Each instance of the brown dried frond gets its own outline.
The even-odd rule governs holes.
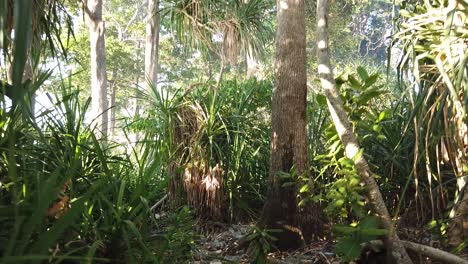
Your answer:
[[[178,154],[174,155],[178,157],[178,161],[171,161],[168,168],[171,178],[169,189],[173,197],[177,199],[176,194],[184,191],[188,204],[195,209],[197,216],[201,219],[205,219],[218,220],[222,219],[223,185],[223,178],[224,172],[220,166],[209,167],[209,156],[205,149],[200,145],[201,129],[206,118],[202,108],[198,103],[181,106],[177,114],[177,122],[174,131],[173,145],[178,146]]]
[[[240,26],[237,21],[233,19],[229,19],[220,23],[220,28],[223,33],[223,56],[233,65],[237,64],[237,62],[240,52],[241,45],[240,42]]]

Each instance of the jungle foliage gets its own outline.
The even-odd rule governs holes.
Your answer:
[[[273,49],[275,4],[271,1],[190,1],[160,0],[161,28],[159,82],[146,84],[143,71],[144,1],[112,0],[106,2],[108,78],[116,88],[117,131],[112,137],[100,139],[89,113],[89,52],[87,32],[80,23],[81,7],[72,1],[50,0],[19,0],[0,3],[1,88],[0,94],[0,263],[185,263],[193,259],[199,234],[214,222],[228,223],[253,223],[258,219],[267,195],[271,141],[271,100],[274,88]],[[421,242],[428,237],[446,250],[466,255],[468,207],[466,177],[468,173],[467,91],[468,87],[467,16],[468,4],[463,1],[404,1],[400,4],[389,1],[338,1],[331,6],[331,39],[336,81],[346,111],[361,146],[360,152],[369,162],[387,206],[403,239]],[[336,242],[336,254],[344,261],[357,260],[366,242],[380,238],[388,233],[371,213],[364,194],[367,190],[356,170],[353,159],[347,158],[327,108],[327,101],[317,82],[314,40],[315,25],[307,18],[308,86],[307,109],[308,171],[299,175],[293,170],[280,173],[285,187],[297,186],[297,205],[305,212],[313,204],[326,222],[312,239],[328,239]],[[267,253],[273,250],[278,230],[264,229],[252,224],[248,251],[255,263],[265,263]],[[257,74],[247,77],[248,57],[258,62]],[[315,6],[306,5],[307,17],[315,17]],[[30,68],[32,78],[24,78]]]

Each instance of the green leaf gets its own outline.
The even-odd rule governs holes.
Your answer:
[[[123,179],[122,179],[119,190],[118,195],[117,202],[116,207],[117,205],[117,211],[120,212],[123,210],[122,207],[124,191],[125,191],[125,187],[126,181]]]
[[[361,89],[361,84],[354,76],[350,75],[349,74],[348,80],[350,84],[351,87],[356,90],[361,90],[362,88]]]
[[[327,105],[327,101],[325,96],[321,94],[317,94],[315,100],[316,98],[316,100],[318,104],[318,105],[323,107]]]
[[[360,227],[367,228],[375,228],[379,227],[380,223],[380,221],[378,217],[374,216],[368,216],[364,218],[360,221]]]
[[[345,202],[343,199],[339,199],[334,202],[335,207],[341,208],[341,206],[342,208]]]
[[[359,257],[361,252],[361,247],[358,239],[353,235],[354,236],[346,236],[339,239],[338,240],[335,250],[338,256],[339,256],[346,262],[352,261]]]
[[[299,193],[302,193],[310,191],[309,190],[309,185],[307,184],[305,185],[304,185],[300,188]]]
[[[13,73],[13,84],[15,87],[17,91],[22,81],[24,68],[26,63],[28,52],[28,48],[30,44],[31,25],[32,9],[32,1],[28,0],[15,0],[14,3],[14,28],[15,36],[14,40]]]
[[[375,84],[379,77],[379,73],[378,75],[377,73],[372,75],[367,78],[366,79],[364,84],[363,89],[365,89]]]
[[[384,110],[386,111],[382,111],[379,115],[378,120],[377,118],[377,122],[381,122],[383,120],[390,114],[390,110]]]
[[[378,87],[374,87],[361,94],[357,100],[356,102],[357,104],[362,106],[367,104],[370,100],[376,98],[385,93],[384,91],[380,90],[380,88]]]
[[[347,235],[352,234],[358,232],[358,230],[357,228],[346,225],[345,225],[335,224],[337,225],[333,225],[332,230],[334,232],[343,235]]]
[[[276,177],[277,176],[283,179],[288,179],[293,177],[293,175],[292,174],[281,171],[279,171],[276,173]]]
[[[382,127],[380,125],[376,124],[375,123],[372,127],[372,130],[378,133],[382,130]]]
[[[360,232],[365,235],[369,236],[370,237],[369,241],[370,240],[376,239],[379,236],[387,235],[388,234],[388,230],[384,229],[374,228],[360,228]]]
[[[358,73],[361,79],[362,80],[364,81],[369,78],[369,76],[366,70],[361,66],[360,65],[357,69],[357,73]]]

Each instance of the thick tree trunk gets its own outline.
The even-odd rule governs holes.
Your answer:
[[[282,172],[290,173],[293,168],[297,176],[307,171],[306,107],[306,95],[307,91],[306,68],[305,6],[303,0],[277,0],[277,22],[275,76],[275,88],[272,101],[272,123],[270,173],[268,181],[268,190],[267,199],[262,214],[261,225],[267,228],[280,229],[284,231],[274,235],[278,237],[277,245],[280,250],[299,248],[304,242],[298,224],[296,193],[296,186],[282,186],[285,182],[277,173]]]
[[[157,75],[159,48],[160,17],[158,11],[159,11],[158,7],[159,1],[157,0],[148,0],[148,6],[146,28],[145,58],[145,74],[148,79],[148,81],[155,85],[156,85],[157,81]]]
[[[105,24],[102,18],[102,10],[103,0],[88,0],[85,8],[87,21],[89,27],[90,37],[90,44],[91,52],[90,56],[91,70],[91,85],[92,107],[93,117],[96,117],[96,122],[97,128],[100,132],[100,136],[107,136],[108,130],[108,114],[105,112],[108,110],[107,87],[106,51],[105,44]]]
[[[332,70],[328,48],[328,0],[317,0],[317,43],[318,71],[321,82],[327,101],[333,122],[340,138],[345,148],[345,152],[347,157],[355,160],[355,165],[362,180],[368,188],[367,199],[374,213],[380,217],[383,225],[389,232],[386,241],[388,251],[393,255],[395,263],[412,263],[403,245],[395,232],[393,224],[380,191],[366,160],[363,155],[357,156],[360,148],[357,140],[355,136],[350,122],[345,111],[339,94],[337,90],[335,81]]]

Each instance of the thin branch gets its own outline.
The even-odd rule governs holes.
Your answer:
[[[126,25],[123,31],[123,35],[125,35],[129,29],[130,26],[134,23],[138,16],[138,15],[143,7],[148,2],[146,1],[139,6],[138,6],[133,15]]]
[[[161,199],[150,208],[150,211],[153,211],[154,210],[159,206],[168,198],[168,194],[165,194]]]

